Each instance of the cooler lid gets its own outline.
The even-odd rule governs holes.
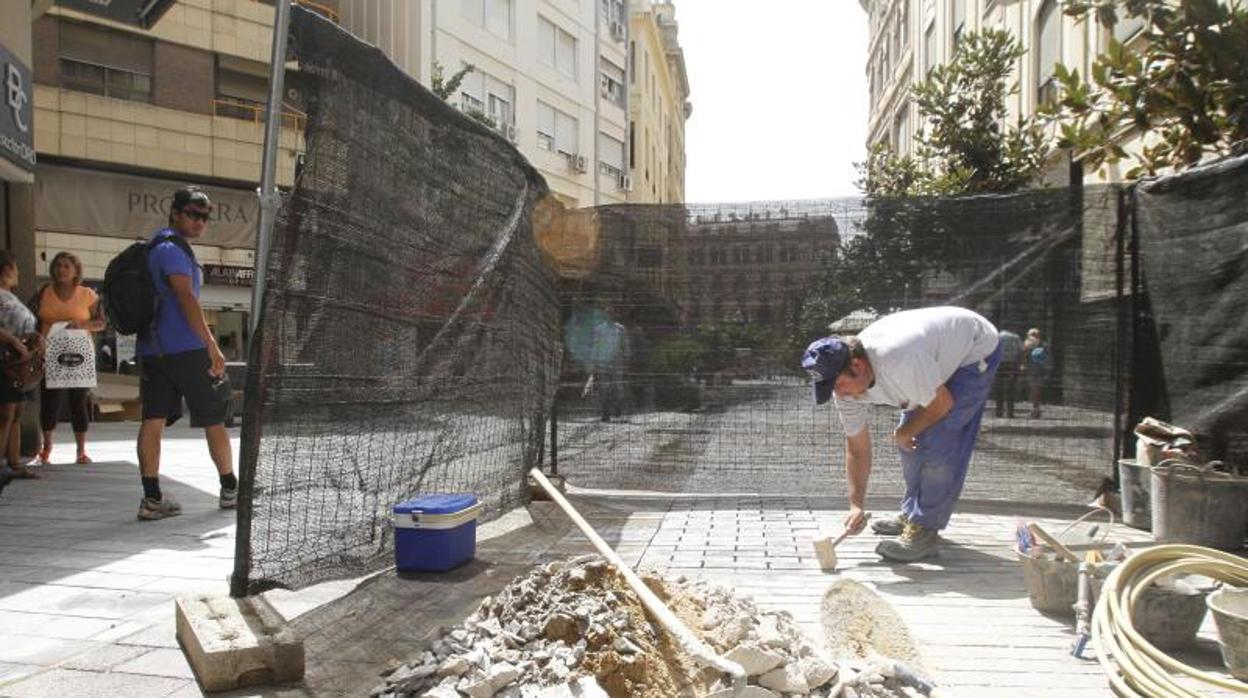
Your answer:
[[[434,515],[453,514],[467,509],[477,504],[477,497],[472,494],[433,493],[413,498],[395,505],[393,509],[393,514],[409,514],[416,513]]]

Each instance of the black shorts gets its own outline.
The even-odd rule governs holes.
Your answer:
[[[190,426],[195,427],[208,427],[223,423],[228,405],[223,397],[229,395],[228,387],[210,375],[211,362],[206,348],[160,356],[147,356],[140,359],[140,393],[143,420],[164,418],[169,426],[181,418],[183,397],[190,412]]]
[[[9,382],[6,376],[0,370],[0,404],[14,404],[23,403],[27,401],[33,400],[34,391],[24,393],[13,387]]]

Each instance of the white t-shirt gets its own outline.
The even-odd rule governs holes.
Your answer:
[[[836,397],[835,401],[846,435],[857,435],[867,426],[870,404],[889,405],[906,411],[925,406],[935,398],[938,388],[946,383],[958,368],[983,361],[997,348],[998,332],[990,322],[972,311],[956,307],[943,306],[899,312],[882,317],[858,334],[874,372],[874,383],[866,392],[855,398]]]

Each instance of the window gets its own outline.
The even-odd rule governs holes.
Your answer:
[[[966,32],[966,4],[967,0],[953,0],[952,31],[952,46],[953,52],[956,52]]]
[[[636,168],[636,122],[631,120],[629,121],[628,155],[628,161],[630,170]]]
[[[622,22],[624,17],[623,0],[601,0],[602,22],[609,24],[613,22]]]
[[[1146,27],[1146,21],[1143,17],[1129,16],[1125,14],[1125,8],[1119,6],[1117,10],[1118,15],[1117,20],[1112,29],[1112,36],[1114,40],[1120,43],[1125,43],[1141,32]]]
[[[1038,47],[1036,68],[1036,105],[1050,104],[1056,98],[1057,86],[1054,74],[1059,55],[1060,27],[1060,19],[1055,0],[1045,0],[1037,16],[1037,36],[1036,43]]]
[[[623,176],[624,168],[624,142],[607,134],[599,133],[599,169],[601,173],[619,178]]]
[[[538,35],[539,47],[539,59],[541,63],[556,70],[563,75],[575,81],[577,77],[577,42],[575,37],[544,18],[540,18]]]
[[[151,102],[153,65],[153,45],[151,41],[132,35],[104,30],[92,26],[63,21],[59,25],[59,62],[60,86],[65,89],[87,92],[108,97],[143,102]]]
[[[925,63],[924,68],[924,72],[929,71],[936,66],[937,56],[937,51],[935,31],[934,23],[928,27],[925,33],[924,58]]]
[[[492,76],[477,69],[465,76],[460,88],[461,109],[466,112],[477,111],[487,116],[497,125],[509,124],[514,125],[514,87]]]
[[[902,0],[899,12],[899,23],[901,34],[902,47],[909,46],[910,33],[909,24],[909,8],[910,0]]]
[[[601,62],[601,90],[602,96],[611,102],[621,107],[625,105],[624,69],[602,57]]]
[[[910,151],[910,143],[908,121],[909,111],[905,102],[896,116],[894,123],[894,151],[900,155],[908,155]]]
[[[461,15],[469,22],[477,26],[482,27],[499,37],[506,40],[511,41],[512,13],[512,0],[461,0]]]
[[[554,151],[567,155],[573,155],[578,154],[579,126],[575,118],[539,100],[537,109],[538,125],[538,144],[540,148]]]

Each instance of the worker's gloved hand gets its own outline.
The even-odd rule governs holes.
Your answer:
[[[857,535],[865,529],[869,517],[862,508],[851,505],[849,512],[844,521],[844,527],[846,532],[850,535]]]

